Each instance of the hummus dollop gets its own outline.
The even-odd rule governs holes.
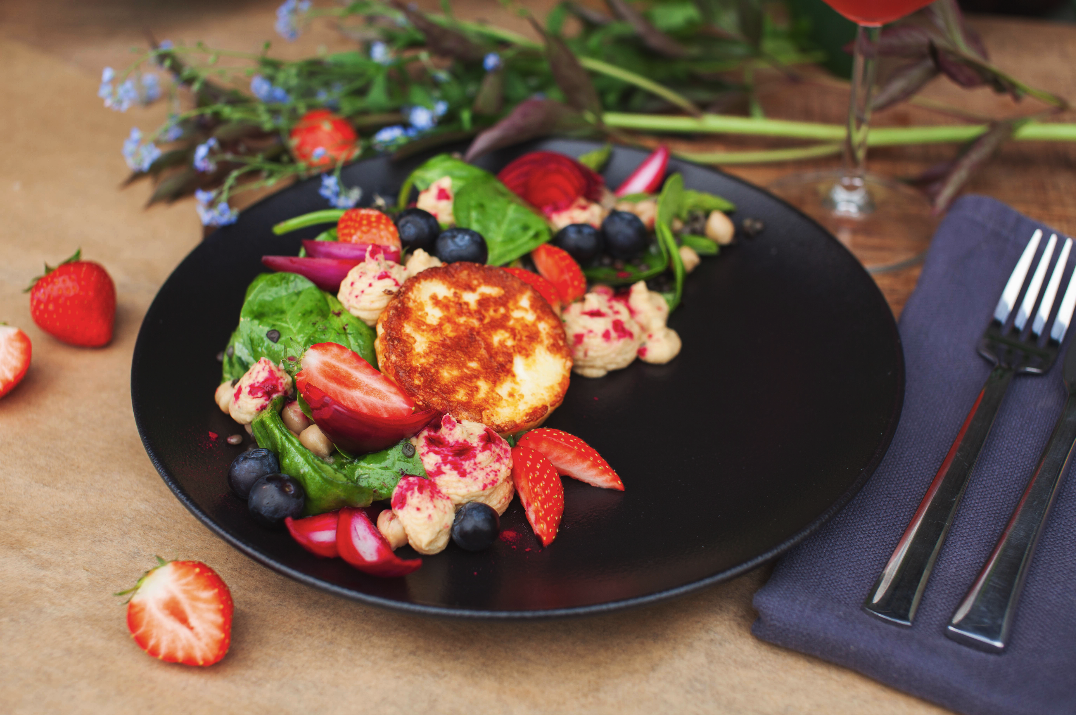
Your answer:
[[[638,356],[645,362],[656,364],[667,363],[677,356],[682,346],[680,337],[676,332],[666,326],[669,310],[668,304],[661,294],[648,290],[644,281],[640,281],[632,286],[628,299],[628,305],[633,317],[644,332],[643,339],[638,349]]]
[[[352,268],[341,283],[337,298],[349,312],[371,327],[375,325],[378,317],[394,296],[407,277],[406,269],[402,265],[379,256],[367,255],[366,259]]]
[[[228,407],[229,415],[240,424],[251,424],[257,414],[266,408],[277,395],[292,393],[293,383],[290,375],[267,358],[263,357],[256,362],[238,381],[232,394],[232,400]]]
[[[578,197],[573,203],[563,210],[549,214],[548,219],[556,231],[573,224],[589,224],[596,228],[600,228],[602,222],[607,212],[599,203],[592,202],[583,197]]]
[[[410,278],[429,268],[437,267],[443,265],[441,260],[436,257],[429,254],[423,249],[420,248],[415,250],[406,262],[405,267],[406,278]]]
[[[582,301],[573,303],[563,310],[562,319],[573,359],[573,371],[586,377],[602,377],[609,371],[624,368],[634,360],[644,337],[644,331],[632,316],[631,311],[625,301],[613,299],[607,290],[587,292]]]
[[[502,515],[515,493],[511,478],[512,461],[510,444],[494,431],[481,423],[469,421],[456,421],[451,415],[444,415],[441,420],[426,427],[410,439],[428,476],[456,507],[468,502],[477,501],[486,504]]]
[[[433,182],[427,189],[419,193],[415,206],[432,214],[442,226],[449,226],[454,225],[453,205],[454,197],[451,177],[447,176]]]
[[[432,555],[444,550],[448,543],[455,512],[452,502],[437,486],[433,481],[415,476],[405,476],[399,481],[394,490],[391,501],[392,511],[405,531],[408,543],[417,551],[424,555]]]

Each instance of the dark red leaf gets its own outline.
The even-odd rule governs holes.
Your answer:
[[[545,40],[546,54],[550,69],[556,83],[563,93],[569,105],[583,112],[590,112],[600,117],[602,109],[599,97],[588,74],[568,47],[561,39],[545,32],[544,28],[531,17],[531,24]]]
[[[904,65],[896,70],[880,88],[872,101],[872,109],[879,110],[891,106],[913,95],[927,83],[938,75],[939,71],[934,62],[929,56],[918,61]]]
[[[632,26],[636,33],[647,47],[657,53],[667,57],[680,59],[688,57],[690,53],[674,39],[656,28],[638,11],[624,0],[606,0],[607,5],[613,13]]]
[[[931,41],[939,39],[940,35],[929,28],[918,25],[898,23],[884,27],[881,31],[877,47],[878,56],[920,58],[928,54]],[[852,42],[846,49],[851,49]]]
[[[428,19],[424,14],[410,4],[399,0],[392,0],[392,5],[403,13],[415,28],[425,36],[426,43],[432,53],[436,55],[450,57],[466,61],[479,61],[485,56],[485,50],[460,32],[437,24]]]
[[[595,26],[604,26],[612,22],[611,18],[598,11],[586,7],[576,2],[568,2],[567,7],[568,11],[587,24]]]
[[[172,203],[182,196],[194,193],[195,189],[199,187],[202,177],[193,168],[187,167],[169,175],[158,183],[146,206],[163,201],[167,203]]]
[[[493,116],[499,114],[502,108],[505,81],[503,68],[499,67],[486,73],[475,97],[472,109],[474,114],[480,116]]]
[[[968,145],[960,156],[953,164],[948,174],[931,193],[934,212],[940,212],[946,209],[977,168],[984,164],[1000,147],[1007,139],[1011,138],[1015,131],[1030,120],[1025,118],[1014,118],[993,123],[989,130]]]
[[[593,131],[594,127],[584,119],[581,113],[570,107],[554,100],[536,98],[523,101],[502,120],[477,136],[468,149],[464,157],[466,161],[470,161],[490,151],[528,140],[557,133],[576,133]]]
[[[987,53],[980,36],[965,23],[963,15],[956,0],[938,0],[926,8],[926,14],[931,20],[932,24],[941,31],[953,49],[971,54],[977,54],[983,61],[988,58]]]
[[[760,49],[764,23],[762,7],[757,0],[738,0],[737,9],[740,31],[744,38],[756,49]]]
[[[974,67],[970,65],[966,59],[932,43],[930,47],[932,60],[939,71],[943,73],[960,86],[969,88],[983,85],[986,81],[980,72]]]

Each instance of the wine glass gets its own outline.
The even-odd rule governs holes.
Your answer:
[[[906,185],[866,173],[865,164],[872,95],[876,71],[876,51],[881,25],[896,20],[929,4],[933,0],[823,0],[827,5],[858,25],[854,48],[854,61],[848,117],[848,130],[844,144],[843,165],[840,170],[791,175],[778,180],[768,187],[771,191],[811,216],[837,236],[872,273],[897,269],[916,263],[925,252],[937,221],[925,196]]]

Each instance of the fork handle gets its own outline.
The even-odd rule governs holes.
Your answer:
[[[993,369],[913,517],[863,605],[867,612],[891,623],[910,626],[933,567],[983,445],[989,433],[1014,372],[1010,367],[998,366]]]
[[[1024,581],[1044,524],[1058,492],[1061,479],[1071,459],[1076,436],[1076,395],[1070,395],[1037,467],[1000,539],[971,588],[955,612],[946,630],[946,635],[959,642],[991,653],[1000,653],[1005,649]]]

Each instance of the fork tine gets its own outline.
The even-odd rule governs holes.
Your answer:
[[[1065,242],[1048,284],[1034,321],[1032,331],[1036,337],[1041,335],[1046,321],[1049,317],[1067,262],[1073,241],[1071,238],[1066,238]]]
[[[1064,295],[1056,318],[1051,329],[1050,338],[1054,341],[1061,343],[1064,338],[1073,316],[1074,309],[1076,309],[1076,269],[1071,277]]]
[[[1014,324],[1018,332],[1023,330],[1038,298],[1057,240],[1056,234],[1052,234],[1034,273],[1017,314]]]
[[[1005,286],[994,313],[994,319],[1004,324],[1008,318],[1015,304],[1035,253],[1038,247],[1042,234],[1041,229],[1036,229]]]

